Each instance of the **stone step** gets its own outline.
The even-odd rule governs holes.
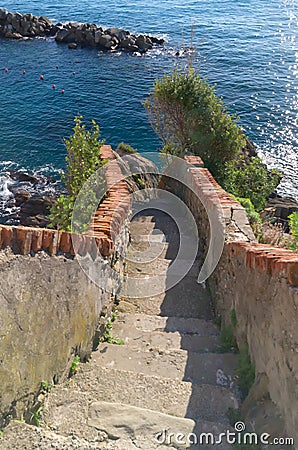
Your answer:
[[[221,385],[229,388],[233,388],[235,370],[238,365],[238,355],[232,354],[203,353],[187,352],[184,350],[174,350],[170,351],[155,349],[143,349],[131,348],[125,345],[117,345],[102,343],[94,354],[94,361],[102,365],[102,367],[111,368],[122,370],[127,370],[146,375],[156,375],[165,378],[177,379],[198,384],[204,384]]]
[[[145,263],[139,261],[129,260],[127,257],[127,267],[129,270],[129,276],[139,276],[159,274],[160,275],[165,275],[169,273],[179,275],[186,275],[186,273],[188,277],[194,277],[194,282],[198,278],[200,266],[200,264],[196,259],[195,261],[187,259],[180,259],[175,262],[171,260],[162,258],[157,258],[152,261]]]
[[[93,407],[90,419],[90,426],[106,427],[107,430],[116,429],[120,435],[118,429],[121,424],[127,435],[138,435],[138,439],[136,438],[122,438],[115,440],[109,440],[93,442],[89,442],[81,436],[75,434],[69,435],[61,435],[49,429],[32,426],[16,421],[12,421],[5,431],[4,435],[0,442],[0,450],[51,450],[55,449],[60,450],[133,450],[137,449],[144,450],[182,450],[190,448],[194,450],[199,449],[211,450],[215,448],[214,444],[205,444],[206,440],[204,433],[213,433],[215,442],[220,433],[224,433],[228,430],[233,431],[229,426],[220,423],[216,423],[201,422],[190,435],[186,435],[183,440],[185,444],[181,443],[181,429],[175,430],[174,437],[168,433],[163,433],[152,439],[147,439],[142,435],[138,434],[142,431],[138,427],[144,419],[152,419],[145,431],[149,429],[153,430],[157,425],[157,420],[165,420],[162,415],[155,418],[148,413],[141,416],[140,420],[132,426],[122,420],[118,422],[114,421],[109,424],[106,421],[100,422],[97,415],[100,410],[103,411],[103,405],[96,403]],[[233,450],[233,447],[226,443],[216,444],[216,447],[220,450]],[[203,444],[193,445],[194,433],[198,440],[202,439]],[[188,432],[189,422],[183,422],[183,429]],[[169,419],[168,423],[176,427],[176,422]],[[137,415],[139,411],[135,410],[133,415],[131,412],[130,417]],[[120,405],[123,412],[125,407]]]
[[[149,275],[147,279],[129,279],[127,283],[121,291],[121,300],[136,306],[127,309],[130,312],[142,312],[157,315],[173,317],[174,316],[178,317],[203,319],[208,320],[213,320],[214,316],[212,310],[209,292],[203,286],[198,284],[195,277],[189,276],[184,277],[179,283],[169,288],[175,277],[169,277],[161,275],[153,278]],[[130,291],[130,295],[126,296],[126,289]],[[180,279],[176,275],[176,281]],[[144,296],[145,291],[148,296]]]
[[[131,371],[106,368],[102,367],[99,360],[90,363],[81,365],[79,372],[72,381],[72,388],[76,393],[75,395],[63,388],[54,389],[50,398],[51,404],[51,410],[58,405],[63,403],[65,398],[73,398],[73,402],[80,394],[87,396],[85,402],[104,399],[110,402],[123,403],[158,411],[175,416],[217,422],[228,423],[227,412],[229,408],[238,409],[238,399],[230,390],[224,387],[205,384],[193,386],[187,382],[138,373]],[[57,415],[54,411],[47,420],[52,423]]]
[[[134,260],[144,264],[146,262],[152,261],[156,258],[162,258],[170,260],[177,259],[192,260],[194,261],[198,252],[198,240],[181,237],[181,242],[167,241],[166,240],[159,242],[148,240],[132,240],[127,253],[128,255],[128,259],[134,257]]]
[[[167,332],[171,333],[176,332],[186,335],[187,334],[201,336],[219,336],[220,334],[219,328],[215,325],[213,321],[197,318],[193,318],[158,316],[150,315],[139,313],[134,314],[124,313],[119,313],[119,314],[114,324],[115,327],[117,323],[127,326],[127,330],[133,328],[145,332]]]
[[[112,335],[123,341],[127,345],[131,347],[155,348],[167,350],[177,350],[181,349],[193,352],[218,352],[221,344],[220,336],[218,335],[201,336],[197,334],[187,334],[176,332],[154,331],[149,332],[138,329],[135,325],[133,318],[128,324],[120,320],[113,323],[112,331]]]

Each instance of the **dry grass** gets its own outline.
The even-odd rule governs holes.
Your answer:
[[[277,223],[273,224],[269,222],[264,222],[261,226],[261,228],[259,237],[259,241],[262,243],[267,244],[278,247],[285,248],[290,248],[291,244],[294,245],[294,238],[290,234],[285,232],[282,224]]]

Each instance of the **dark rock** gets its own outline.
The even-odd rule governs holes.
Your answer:
[[[152,48],[153,46],[152,42],[150,39],[143,35],[139,35],[136,40],[135,43],[135,45],[137,45],[141,51],[146,51]]]
[[[112,36],[118,37],[116,38],[120,41],[121,41],[127,38],[128,32],[122,29],[117,28],[113,27],[112,28],[108,28],[106,31],[106,33]]]
[[[150,38],[153,44],[163,45],[165,42],[165,40],[164,39],[151,36],[150,37]]]
[[[63,28],[61,30],[60,28],[55,37],[55,40],[58,42],[66,42],[70,43],[73,39],[74,37],[70,31],[70,30]]]
[[[125,49],[130,50],[132,46],[135,46],[135,39],[131,36],[128,37],[120,42],[119,46],[123,49]]]
[[[56,25],[55,25],[51,27],[49,31],[49,33],[51,36],[55,36],[59,30],[60,28]]]
[[[52,24],[52,23],[46,16],[43,16],[39,17],[39,22],[43,22],[44,23],[48,26],[51,26]]]
[[[10,177],[14,180],[16,180],[22,182],[27,182],[35,184],[39,181],[37,177],[22,172],[14,171],[10,171]]]
[[[74,43],[69,43],[68,46],[69,49],[77,49],[78,45],[79,44],[72,42]]]
[[[17,191],[14,193],[15,205],[15,206],[19,207],[20,206],[24,203],[30,198],[30,194],[28,191],[24,190],[19,190],[21,191]]]
[[[45,196],[41,196],[35,195],[30,198],[21,208],[21,215],[30,216],[34,216],[40,214],[45,215],[49,214],[51,208],[57,199],[54,197]]]
[[[245,157],[249,158],[253,157],[257,157],[258,156],[256,148],[254,144],[251,140],[247,139],[246,140],[246,144],[244,148],[242,150]]]
[[[47,36],[48,35],[55,36],[55,40],[60,43],[70,44],[69,48],[73,49],[78,47],[74,44],[79,44],[83,47],[87,46],[92,47],[97,47],[104,50],[114,51],[118,48],[128,52],[139,52],[143,53],[152,48],[153,44],[163,44],[164,40],[144,35],[135,36],[130,34],[129,31],[120,28],[112,27],[105,30],[95,24],[74,22],[69,22],[65,24],[60,23],[54,24],[45,16],[36,17],[31,14],[11,13],[4,8],[0,8],[0,35],[11,38],[18,39],[25,37]]]
[[[111,49],[113,47],[114,43],[111,36],[108,34],[103,34],[105,35],[101,35],[98,40],[98,45],[103,48],[106,49]]]
[[[10,30],[6,32],[5,35],[6,38],[17,39],[21,39],[23,36],[21,34],[14,32],[13,32]]]
[[[0,20],[6,20],[8,14],[8,10],[4,8],[0,8]]]
[[[20,216],[20,224],[24,226],[35,227],[47,228],[50,223],[50,221],[48,217],[43,215],[38,215],[34,216]]]
[[[267,203],[264,209],[261,213],[262,221],[268,221],[282,224],[285,231],[288,232],[289,230],[288,221],[289,223],[288,216],[294,212],[298,212],[298,203],[294,198],[276,196],[275,198],[270,198]]]

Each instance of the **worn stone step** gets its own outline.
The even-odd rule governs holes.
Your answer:
[[[140,276],[157,274],[162,275],[170,274],[183,275],[191,276],[195,278],[194,282],[198,277],[200,268],[200,264],[196,259],[195,261],[187,259],[180,259],[175,262],[171,260],[162,258],[157,258],[152,261],[144,263],[140,262],[141,261],[128,260],[127,264],[127,268],[130,276]]]
[[[141,349],[133,348],[123,345],[117,345],[102,343],[94,354],[94,359],[100,361],[103,367],[119,369],[120,370],[129,370],[138,373],[142,373],[146,375],[156,375],[161,377],[177,379],[194,383],[220,385],[231,388],[234,386],[234,376],[235,370],[238,364],[238,355],[232,354],[201,353],[187,352],[184,350],[176,350],[168,351],[156,349]]]
[[[147,279],[137,279],[135,280],[129,279],[127,284],[121,291],[121,300],[136,306],[131,308],[127,307],[129,312],[141,312],[158,315],[173,317],[195,318],[209,320],[213,320],[214,316],[212,309],[209,292],[203,286],[198,284],[195,277],[189,276],[184,277],[179,283],[170,288],[172,282],[179,280],[179,276],[169,277],[162,275],[153,278],[149,275]],[[130,291],[130,295],[126,296],[126,289]],[[145,291],[148,296],[144,296]]]
[[[188,382],[166,378],[128,371],[101,367],[100,359],[89,364],[81,365],[79,372],[72,381],[73,390],[78,393],[73,395],[74,400],[79,393],[87,395],[86,401],[105,399],[106,401],[123,403],[158,411],[175,416],[212,421],[228,422],[227,414],[228,408],[238,409],[238,400],[236,395],[225,387],[206,384],[197,384],[193,386]],[[72,395],[63,388],[53,390],[55,398],[51,394],[51,410],[56,405],[63,404],[63,398]],[[52,413],[52,415],[48,420],[52,422],[56,413]]]
[[[219,336],[220,334],[219,328],[215,325],[213,321],[197,318],[193,318],[158,316],[150,315],[139,313],[134,314],[126,313],[119,313],[114,325],[117,323],[122,324],[126,324],[128,331],[131,327],[141,331],[148,332],[160,331],[161,332],[177,332],[185,335],[188,334],[200,336]]]
[[[218,335],[201,336],[197,334],[187,334],[176,332],[154,331],[149,332],[138,329],[134,324],[133,315],[132,316],[132,320],[128,324],[120,320],[115,321],[112,328],[112,335],[123,341],[127,345],[131,347],[157,348],[167,350],[177,350],[181,349],[193,352],[218,352],[221,344],[220,336]]]
[[[59,434],[55,431],[48,428],[37,427],[18,421],[12,421],[5,430],[3,436],[0,440],[0,450],[70,450],[89,450],[108,449],[107,445],[100,440],[90,442],[83,436],[78,434],[78,433],[66,435]]]
[[[64,436],[48,429],[32,426],[16,421],[12,421],[0,442],[0,450],[51,450],[55,449],[60,450],[134,450],[137,448],[143,450],[175,450],[177,449],[182,450],[188,448],[195,450],[200,449],[210,450],[215,448],[214,444],[209,445],[203,444],[199,445],[181,444],[180,430],[174,432],[174,436],[167,434],[161,434],[155,439],[147,439],[141,436],[138,439],[134,438],[122,438],[115,440],[100,441],[93,443],[88,441],[82,437],[79,437],[75,434]],[[184,437],[185,442],[193,442],[194,434],[205,443],[206,441],[205,434],[200,438],[203,433],[213,433],[216,440],[220,434],[232,428],[220,423],[214,424],[215,423],[202,422],[196,430],[191,434]],[[221,450],[232,450],[233,446],[223,443],[215,446]],[[89,420],[96,426],[101,426],[96,417]],[[94,404],[94,416],[98,410],[98,406]],[[173,445],[167,443],[172,441],[179,442]],[[162,445],[163,441],[167,442]]]

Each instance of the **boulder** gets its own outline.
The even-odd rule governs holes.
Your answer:
[[[113,27],[112,28],[108,28],[106,31],[106,33],[112,36],[114,36],[120,41],[124,40],[125,39],[129,33],[126,31],[125,30]]]
[[[85,41],[87,45],[91,46],[95,46],[95,34],[93,30],[91,29],[89,30],[87,30],[85,34]]]
[[[282,197],[277,195],[275,198],[270,198],[267,203],[264,209],[261,213],[262,220],[272,222],[272,220],[283,225],[284,230],[287,232],[289,231],[289,223],[288,216],[294,212],[298,212],[298,203],[295,199],[287,197]]]
[[[150,37],[150,38],[153,44],[163,45],[165,42],[166,41],[162,38],[159,38],[151,36]]]
[[[246,144],[244,148],[242,150],[245,157],[246,158],[256,157],[258,156],[256,148],[253,142],[247,138],[246,140]]]
[[[135,46],[135,39],[131,36],[128,37],[120,42],[119,46],[123,49],[125,49],[130,50],[132,46]]]
[[[49,28],[52,24],[51,20],[49,20],[46,16],[42,16],[40,17],[39,18],[39,22],[42,22],[45,23]]]
[[[24,190],[19,190],[14,193],[15,205],[15,206],[19,207],[20,206],[24,203],[29,200],[30,196],[30,194],[28,191]]]
[[[50,222],[48,216],[42,215],[38,215],[34,216],[30,216],[26,217],[20,216],[20,224],[24,226],[33,227],[47,228],[49,226]]]
[[[111,36],[108,34],[104,34],[100,36],[98,40],[98,45],[103,48],[106,49],[111,49],[113,47],[114,43]]]
[[[7,15],[9,14],[7,9],[5,8],[0,8],[0,20],[5,20],[7,19]]]
[[[149,37],[143,35],[139,35],[136,40],[135,45],[137,45],[140,50],[144,52],[152,48],[153,46],[152,42]]]
[[[16,39],[21,39],[23,36],[20,34],[16,32],[14,32],[10,30],[9,30],[5,33],[5,37],[7,38]]]
[[[15,171],[10,171],[10,178],[12,178],[14,180],[22,182],[27,182],[35,184],[39,182],[38,178],[33,175],[28,174],[26,173]]]
[[[30,198],[26,202],[21,208],[21,214],[24,215],[31,216],[41,214],[45,215],[48,214],[56,199],[55,197],[43,196],[35,195]]]
[[[73,38],[74,38],[73,34],[70,30],[63,28],[61,30],[60,28],[55,37],[55,40],[58,42],[68,42],[68,43],[74,40]]]
[[[77,49],[78,45],[77,43],[73,42],[71,43],[69,43],[68,46],[69,49]]]
[[[103,34],[102,31],[98,30],[95,33],[94,37],[95,41],[95,44],[99,44],[100,40],[100,38],[101,38]]]

